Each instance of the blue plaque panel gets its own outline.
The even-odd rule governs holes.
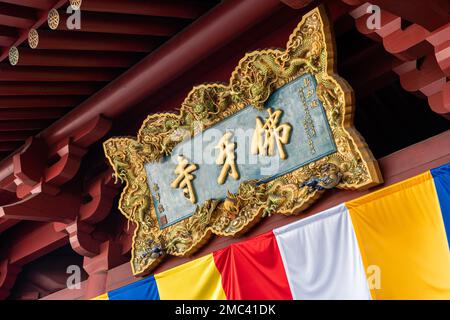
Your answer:
[[[278,152],[273,156],[252,155],[250,150],[253,132],[255,128],[257,116],[264,122],[268,117],[268,110],[258,110],[251,106],[247,107],[189,139],[182,142],[175,147],[171,157],[166,157],[155,163],[149,163],[145,165],[149,184],[160,228],[164,228],[189,217],[195,212],[196,206],[201,204],[210,199],[224,199],[228,191],[235,193],[242,182],[255,179],[265,182],[295,170],[300,167],[336,152],[336,145],[323,107],[316,94],[316,81],[312,75],[307,74],[274,91],[267,102],[265,107],[283,111],[278,125],[288,123],[292,128],[289,142],[283,146],[288,158],[280,160]],[[225,132],[232,132],[233,136],[230,141],[235,143],[236,163],[240,178],[235,181],[230,175],[222,186],[216,182],[223,167],[215,163],[219,150],[215,147]],[[192,204],[184,195],[182,189],[171,188],[171,183],[176,177],[174,171],[177,164],[176,160],[178,155],[182,155],[197,166],[197,170],[193,172],[194,178],[192,184],[196,194],[197,204]]]

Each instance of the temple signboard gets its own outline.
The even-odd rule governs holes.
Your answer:
[[[272,181],[277,177],[290,173],[303,166],[336,152],[336,145],[323,107],[316,94],[316,85],[314,77],[308,73],[287,84],[273,92],[262,109],[257,109],[252,106],[248,106],[209,128],[203,130],[175,146],[170,155],[157,162],[150,162],[145,164],[151,194],[160,227],[164,228],[190,216],[194,213],[198,205],[212,199],[226,200],[228,193],[235,194],[242,183],[253,180],[259,183]],[[176,187],[186,181],[185,192]],[[185,171],[180,170],[184,167]]]
[[[121,196],[119,208],[128,219],[136,223],[131,262],[134,274],[143,274],[150,271],[167,255],[182,256],[191,254],[204,245],[211,235],[228,236],[239,236],[263,218],[275,214],[297,214],[312,204],[327,188],[356,189],[368,188],[382,182],[377,163],[352,123],[353,99],[351,87],[335,73],[333,58],[334,54],[328,22],[322,8],[316,8],[305,15],[291,36],[285,50],[265,50],[249,53],[240,62],[232,74],[228,85],[210,84],[194,87],[183,103],[179,113],[151,114],[144,122],[136,138],[120,137],[112,138],[104,143],[105,153],[115,172],[115,177],[126,184]]]

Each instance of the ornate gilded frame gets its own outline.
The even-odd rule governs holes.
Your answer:
[[[104,142],[105,154],[114,170],[115,178],[126,184],[120,198],[119,208],[125,217],[136,224],[133,244],[131,265],[134,275],[141,275],[150,271],[167,255],[181,256],[190,255],[206,243],[212,234],[223,236],[236,236],[245,232],[261,219],[273,213],[289,215],[298,213],[310,206],[325,190],[334,187],[342,189],[354,189],[369,188],[383,181],[376,161],[362,138],[353,126],[353,92],[349,85],[335,73],[333,41],[331,30],[324,9],[320,7],[306,13],[290,37],[285,50],[274,49],[257,51],[246,54],[232,74],[228,84],[206,84],[194,87],[183,103],[179,113],[163,113],[150,115],[144,122],[136,137],[115,137]],[[200,122],[207,128],[249,105],[262,109],[271,92],[306,73],[310,73],[315,76],[317,83],[317,94],[324,107],[337,147],[337,152],[302,167],[290,173],[263,184],[258,184],[252,181],[242,183],[236,195],[231,193],[225,201],[211,199],[199,205],[193,216],[161,230],[158,224],[144,165],[171,154],[172,149],[183,139],[177,135],[178,129],[188,130],[193,136],[198,131],[194,124]],[[325,175],[330,185],[323,185],[322,190],[308,186],[305,182]]]

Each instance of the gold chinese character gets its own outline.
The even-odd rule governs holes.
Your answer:
[[[178,164],[174,172],[178,176],[171,184],[171,188],[179,188],[183,190],[184,196],[190,200],[194,205],[196,202],[196,197],[193,189],[192,182],[194,177],[191,173],[196,170],[197,170],[197,166],[194,164],[189,164],[187,159],[180,155],[177,158]]]
[[[224,184],[228,174],[229,175],[236,180],[240,179],[239,178],[239,174],[236,167],[235,160],[235,144],[229,141],[233,133],[227,132],[220,140],[216,148],[219,149],[219,154],[216,160],[216,165],[223,165],[221,172],[217,180],[218,184]]]
[[[264,125],[259,117],[256,118],[256,127],[253,135],[251,149],[252,154],[257,155],[257,154],[273,156],[276,142],[281,160],[286,158],[286,154],[283,148],[283,145],[289,142],[291,127],[290,125],[286,123],[278,125],[280,118],[282,114],[282,110],[277,110],[273,112],[270,107],[267,111],[269,115]]]

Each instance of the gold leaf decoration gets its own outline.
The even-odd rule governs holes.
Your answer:
[[[104,143],[105,154],[114,170],[117,180],[126,183],[120,199],[119,210],[130,220],[136,224],[131,261],[133,273],[139,275],[149,272],[167,255],[182,256],[191,254],[205,244],[212,234],[223,236],[236,236],[242,234],[261,219],[272,214],[297,214],[312,204],[325,190],[333,188],[352,189],[369,188],[383,181],[376,161],[352,123],[353,103],[352,91],[348,84],[335,73],[333,44],[329,24],[323,10],[320,6],[306,14],[290,37],[285,50],[276,49],[257,51],[246,54],[232,74],[228,85],[216,84],[207,84],[194,87],[183,102],[179,113],[151,114],[144,122],[136,138],[120,137],[110,139]],[[317,95],[324,107],[338,151],[266,183],[259,184],[254,181],[247,181],[241,184],[236,194],[229,194],[225,201],[211,200],[199,205],[192,216],[164,229],[159,228],[144,166],[146,162],[156,161],[162,157],[170,155],[174,147],[184,139],[192,136],[250,105],[261,110],[273,91],[307,73],[313,74],[317,82]]]

